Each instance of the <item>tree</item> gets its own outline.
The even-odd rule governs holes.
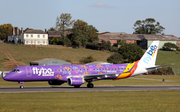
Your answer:
[[[53,27],[52,26],[49,30],[48,28],[48,31],[55,31],[57,30]]]
[[[116,53],[112,54],[109,58],[108,56],[107,62],[115,64],[119,64],[123,62],[123,56],[122,55],[118,53]]]
[[[96,34],[97,30],[96,28],[91,25],[87,25],[89,24],[83,21],[78,19],[79,20],[75,21],[73,26],[72,31],[71,29],[72,34],[70,38],[73,44],[74,45],[79,47],[81,46],[85,47],[89,41],[90,42],[91,42],[97,39],[98,41],[98,35]]]
[[[92,25],[88,25],[87,28],[88,35],[89,39],[89,42],[92,42],[96,40],[99,40],[98,35],[99,34],[95,33],[99,31],[94,27]]]
[[[133,29],[135,30],[134,34],[162,34],[162,32],[165,28],[162,26],[161,26],[159,22],[155,22],[157,21],[153,18],[147,18],[147,19],[140,21],[142,20],[137,20],[134,25],[134,28]]]
[[[72,17],[71,14],[67,13],[62,13],[59,18],[58,16],[56,19],[56,28],[58,31],[62,31],[62,35],[64,36],[64,31],[74,23],[74,20],[71,20]]]
[[[83,58],[79,60],[80,64],[84,64],[96,61],[97,60],[93,58],[95,57],[89,56],[87,57],[83,57]]]
[[[0,25],[0,39],[2,40],[6,40],[7,41],[8,36],[12,31],[13,26],[10,24],[2,24],[4,25]]]
[[[126,62],[133,62],[138,60],[142,57],[143,53],[142,47],[141,49],[137,44],[124,44],[119,48],[118,53],[120,53],[122,55],[124,60],[126,60]]]

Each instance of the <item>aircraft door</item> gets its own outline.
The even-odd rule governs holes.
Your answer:
[[[26,75],[27,77],[31,77],[32,76],[32,72],[30,68],[31,67],[26,67]]]

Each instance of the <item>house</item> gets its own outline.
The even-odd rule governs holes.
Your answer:
[[[105,33],[98,33],[99,41],[105,40],[106,41],[110,41],[112,46],[115,42],[116,44],[118,40],[123,40],[127,43],[129,44],[130,43],[135,43],[139,40],[142,40],[135,34],[127,34],[123,32],[112,33],[109,32]]]
[[[154,40],[158,40],[160,41],[159,45],[159,49],[161,49],[163,47],[164,43],[169,43],[167,42],[173,43],[180,47],[180,39],[173,35],[161,35],[145,34],[129,34],[115,33],[105,32],[101,32],[103,33],[98,33],[99,41],[99,42],[103,41],[101,40],[110,41],[112,46],[115,42],[116,44],[118,40],[122,40],[129,44],[130,43],[137,43],[141,48],[146,49],[149,47]]]
[[[13,27],[13,31],[8,35],[8,42],[13,42],[13,40],[15,44],[18,44],[18,41],[22,42],[25,45],[48,45],[48,35],[46,31],[45,29],[45,32],[41,30],[30,29],[28,28],[24,30],[23,29],[22,27],[21,30],[17,27],[15,27],[17,28]]]
[[[151,44],[154,40],[159,40],[160,42],[159,43],[159,47],[157,48],[161,49],[162,48],[164,44],[169,42],[177,45],[178,47],[178,44],[180,40],[180,39],[173,35],[154,35],[148,34],[144,34],[139,38],[141,38],[141,42],[138,43],[142,45],[138,45],[145,49],[147,49]]]

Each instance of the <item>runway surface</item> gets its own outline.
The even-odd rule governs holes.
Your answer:
[[[0,93],[10,93],[27,92],[70,92],[87,91],[146,91],[167,90],[180,90],[180,86],[97,86],[93,88],[82,87],[78,88],[70,87],[25,87],[22,89],[21,89],[17,87],[1,87],[0,89]]]

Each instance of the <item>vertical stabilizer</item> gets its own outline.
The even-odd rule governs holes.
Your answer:
[[[158,50],[159,42],[160,41],[153,41],[149,48],[147,50],[144,54],[142,58],[140,60],[138,66],[148,67],[153,66],[155,66],[156,59]]]

